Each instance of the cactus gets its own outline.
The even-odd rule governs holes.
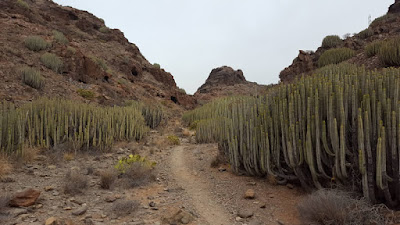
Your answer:
[[[140,140],[149,129],[146,125],[140,110],[133,107],[105,107],[97,106],[65,100],[53,99],[40,99],[16,108],[11,103],[0,103],[0,152],[8,154],[14,154],[19,155],[23,154],[25,147],[33,147],[37,146],[50,148],[67,141],[72,142],[76,150],[85,147],[86,149],[94,147],[100,150],[110,147],[114,141],[131,140]]]
[[[400,196],[399,161],[400,137],[399,133],[400,125],[399,87],[400,81],[400,70],[392,68],[379,71],[366,71],[365,68],[347,64],[327,66],[317,70],[313,76],[304,77],[291,84],[280,84],[270,90],[266,95],[257,97],[228,97],[213,101],[183,115],[184,122],[189,125],[196,123],[196,138],[200,143],[218,142],[223,146],[234,172],[238,172],[244,169],[251,175],[267,175],[289,180],[298,180],[305,188],[313,186],[318,188],[331,186],[333,182],[351,186],[363,192],[364,196],[372,202],[384,202],[391,206],[399,205]]]

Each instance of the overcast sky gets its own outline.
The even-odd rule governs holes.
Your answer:
[[[199,86],[203,84],[212,69],[220,66],[227,65],[237,69],[242,69],[247,80],[263,84],[278,83],[280,71],[289,65],[298,54],[298,50],[316,50],[326,35],[335,34],[342,36],[347,33],[357,33],[367,27],[369,14],[373,19],[386,13],[389,5],[395,0],[251,0],[112,0],[53,0],[57,3],[88,11],[103,19],[108,27],[120,29],[125,35],[129,41],[135,43],[139,48],[144,56],[152,63],[158,63],[167,71],[172,73],[178,86],[185,89],[189,93],[194,93]]]

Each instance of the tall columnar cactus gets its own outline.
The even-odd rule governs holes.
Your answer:
[[[64,100],[39,99],[31,103],[23,105],[16,109],[12,104],[4,102],[0,104],[0,152],[8,154],[15,154],[22,155],[25,147],[33,147],[37,146],[50,148],[64,142],[71,142],[76,149],[95,147],[99,149],[110,147],[114,141],[129,140],[140,140],[149,129],[146,125],[141,112],[137,108],[129,106],[125,107],[104,107],[91,105]]]
[[[277,176],[281,179],[298,180],[305,187],[313,186],[318,188],[329,186],[334,182],[352,186],[359,190],[372,202],[384,202],[392,206],[399,205],[400,201],[399,155],[400,147],[400,108],[399,104],[400,69],[386,69],[382,71],[368,71],[364,68],[346,64],[320,68],[314,76],[304,77],[291,84],[275,86],[266,96],[252,97],[232,97],[219,99],[187,113],[182,117],[187,124],[198,123],[196,135],[199,142],[219,142],[223,144],[234,171],[246,170],[249,174]]]

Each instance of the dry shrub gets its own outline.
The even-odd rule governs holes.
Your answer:
[[[0,178],[1,178],[8,174],[12,171],[12,166],[9,162],[7,158],[8,157],[6,157],[2,155],[0,155]]]
[[[29,148],[24,150],[22,155],[22,159],[24,163],[31,163],[36,160],[37,157],[40,151],[38,148]]]
[[[140,204],[139,203],[139,202],[132,200],[117,200],[112,206],[111,210],[115,215],[119,217],[128,215],[137,210]]]
[[[70,161],[74,160],[75,157],[73,153],[64,153],[63,157],[65,161]]]
[[[384,218],[380,213],[380,207],[370,205],[366,200],[361,199],[361,200],[353,198],[349,193],[336,190],[328,190],[324,189],[315,192],[304,199],[298,206],[298,210],[303,224],[312,225],[351,225],[374,224],[385,224]]]
[[[64,191],[66,194],[70,194],[73,195],[82,193],[87,187],[88,185],[87,178],[76,170],[71,170],[66,174],[64,184]]]
[[[106,189],[111,189],[111,188],[115,181],[117,177],[117,172],[113,169],[107,169],[109,170],[102,171],[100,174],[100,184],[101,188]]]
[[[187,129],[183,129],[182,134],[183,136],[188,137],[194,136],[194,132],[191,131]]]
[[[131,188],[143,185],[155,180],[154,169],[142,163],[138,162],[133,162],[130,166],[122,176],[123,181],[123,185],[127,188]]]

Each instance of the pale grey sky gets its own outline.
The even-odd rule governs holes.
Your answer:
[[[395,0],[243,0],[112,0],[53,0],[57,3],[88,11],[103,19],[108,27],[120,29],[130,41],[138,46],[145,57],[152,63],[158,63],[167,71],[172,73],[178,86],[185,89],[189,93],[194,93],[199,86],[203,84],[212,69],[220,66],[227,65],[237,69],[242,69],[247,80],[263,84],[278,83],[280,71],[289,65],[298,54],[298,50],[316,50],[326,35],[335,34],[342,36],[347,33],[355,33],[367,28],[369,14],[373,19],[386,13],[389,6]]]

